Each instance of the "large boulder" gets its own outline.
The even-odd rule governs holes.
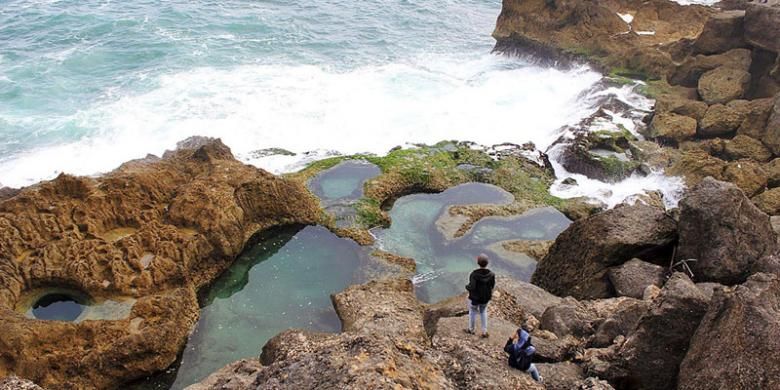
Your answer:
[[[738,135],[745,135],[763,141],[766,134],[768,119],[772,111],[774,104],[774,99],[770,98],[765,98],[763,99],[757,99],[750,101],[745,112],[745,116],[743,121],[738,128]]]
[[[678,389],[684,390],[715,389],[773,389],[780,388],[780,318],[780,279],[779,275],[757,274],[750,277],[746,283],[735,288],[716,290],[712,301],[691,342],[686,355],[680,367]]]
[[[584,370],[576,364],[569,362],[563,362],[561,363],[536,363],[537,368],[544,381],[545,388],[548,390],[569,390],[577,388],[579,382],[586,379]]]
[[[747,7],[744,21],[745,37],[748,43],[776,53],[780,53],[780,7],[776,6],[769,6],[758,4],[752,4]]]
[[[750,73],[746,70],[725,66],[708,71],[701,76],[698,83],[698,91],[700,96],[706,103],[711,105],[719,103],[724,104],[733,100],[742,98],[746,93],[750,83]]]
[[[751,159],[760,162],[768,162],[773,157],[771,152],[761,141],[745,135],[739,134],[731,140],[725,142],[723,154],[729,159],[732,160]]]
[[[663,141],[670,141],[678,143],[691,139],[697,134],[697,123],[696,119],[686,116],[680,115],[673,113],[661,113],[654,116],[650,126],[650,130],[649,135],[653,138]]]
[[[694,186],[702,181],[705,177],[712,177],[721,180],[723,179],[723,173],[727,166],[727,162],[712,156],[708,153],[702,150],[685,150],[682,154],[667,171],[668,174],[684,177],[686,182],[689,186]]]
[[[768,181],[767,175],[758,163],[751,160],[741,160],[728,163],[723,173],[723,180],[731,182],[744,191],[747,196],[751,197],[759,193],[765,189]]]
[[[592,345],[609,345],[616,337],[621,335],[626,336],[633,329],[640,317],[646,310],[647,302],[631,298],[623,297],[606,299],[578,301],[568,296],[560,304],[548,308],[541,318],[540,329],[544,331],[548,331],[561,338],[569,336],[585,339]]]
[[[681,273],[675,273],[666,284],[648,312],[642,317],[636,329],[627,339],[618,353],[619,364],[624,368],[623,377],[613,379],[624,384],[626,389],[655,389],[662,390],[674,388],[677,381],[678,368],[685,356],[689,342],[706,311],[708,300],[688,277]]]
[[[780,158],[776,158],[771,161],[763,166],[763,170],[766,172],[768,179],[767,186],[770,188],[780,187]]]
[[[766,128],[766,135],[762,140],[776,156],[780,156],[780,93],[775,97],[772,110],[767,121]]]
[[[496,284],[504,291],[513,296],[518,305],[527,312],[540,319],[547,308],[560,304],[562,299],[533,284],[506,277],[499,277]]]
[[[607,276],[608,267],[616,266],[636,257],[650,259],[667,250],[676,238],[676,222],[662,210],[642,204],[638,204],[631,206],[622,206],[573,223],[558,237],[545,258],[540,261],[531,282],[557,295],[570,295],[578,299],[603,298],[613,296],[613,292]]]
[[[700,127],[697,134],[703,137],[710,137],[725,136],[735,132],[742,123],[746,115],[739,110],[722,104],[712,104],[707,110],[704,116],[700,122]]]
[[[742,283],[749,275],[753,263],[762,257],[774,252],[776,245],[776,237],[771,227],[769,217],[756,207],[745,195],[742,191],[732,184],[717,181],[711,178],[707,178],[693,188],[680,203],[679,244],[677,251],[677,259],[694,259],[698,261],[689,263],[698,281],[711,281],[726,284]]]
[[[703,117],[708,107],[708,105],[702,101],[690,99],[678,96],[674,94],[663,94],[657,98],[655,106],[656,114],[663,113],[671,113],[689,117],[699,120]]]
[[[664,282],[664,277],[666,272],[665,268],[651,263],[645,262],[639,259],[633,259],[619,266],[610,268],[608,272],[609,279],[615,289],[616,295],[642,299],[645,289],[650,285],[654,285],[658,287],[662,287]]]
[[[715,54],[724,52],[732,49],[745,47],[744,26],[745,10],[732,10],[721,12],[711,15],[705,24],[702,32],[693,44],[693,51],[697,54]]]

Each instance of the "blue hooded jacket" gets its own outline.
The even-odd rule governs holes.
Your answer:
[[[532,362],[532,358],[536,351],[535,347],[531,343],[531,337],[529,333],[522,329],[518,329],[518,338],[517,342],[513,342],[511,338],[509,338],[503,350],[509,354],[508,362],[510,366],[522,370],[528,370]]]

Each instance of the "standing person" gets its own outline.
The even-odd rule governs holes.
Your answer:
[[[508,362],[511,367],[524,371],[530,374],[535,381],[542,382],[542,378],[532,360],[536,350],[532,344],[530,334],[524,329],[520,328],[513,336],[509,338],[503,350],[509,354]]]
[[[468,298],[469,302],[469,324],[466,333],[475,334],[475,325],[477,311],[480,315],[482,330],[482,337],[488,337],[487,322],[487,305],[492,297],[492,291],[495,285],[495,274],[487,268],[489,262],[487,255],[481,254],[476,258],[479,268],[470,273],[469,282],[465,289],[469,292]]]

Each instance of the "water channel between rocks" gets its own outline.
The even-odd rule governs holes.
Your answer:
[[[468,183],[437,194],[414,194],[397,199],[391,211],[392,227],[373,231],[378,239],[375,247],[362,247],[350,240],[338,237],[323,227],[315,226],[285,228],[267,235],[238,258],[234,265],[213,284],[203,297],[200,319],[180,359],[168,372],[141,384],[137,389],[182,389],[226,365],[242,358],[259,356],[262,347],[271,337],[288,328],[301,328],[325,332],[339,332],[340,324],[329,296],[351,285],[394,272],[393,268],[369,255],[375,248],[416,259],[419,273],[414,277],[418,297],[427,302],[433,302],[463,292],[476,255],[485,252],[492,258],[491,270],[527,281],[535,268],[535,261],[524,254],[497,250],[495,245],[507,240],[553,240],[570,222],[553,208],[534,209],[520,216],[483,218],[461,237],[448,240],[436,225],[448,216],[448,206],[471,204],[507,204],[513,201],[512,195],[493,185]],[[342,224],[354,223],[354,202],[361,197],[364,182],[380,173],[376,166],[363,162],[345,162],[320,174],[309,182],[310,189],[320,197],[326,210],[335,214]]]

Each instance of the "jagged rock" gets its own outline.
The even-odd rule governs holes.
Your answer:
[[[698,131],[698,135],[705,137],[715,137],[728,135],[735,132],[742,123],[745,117],[743,113],[737,110],[722,104],[712,104],[707,110],[701,121]]]
[[[0,186],[0,201],[11,198],[21,192],[21,191],[22,190],[13,188],[7,187],[3,187],[1,183]]]
[[[765,389],[780,388],[780,305],[780,276],[767,274],[757,274],[750,277],[746,283],[733,289],[717,290],[708,309],[691,342],[684,360],[680,367],[680,374],[677,388],[687,390],[720,388],[739,389]]]
[[[579,299],[603,298],[612,296],[612,290],[607,277],[607,268],[619,265],[634,257],[651,258],[668,249],[669,245],[676,239],[676,222],[661,209],[641,204],[625,206],[606,211],[588,218],[576,221],[558,237],[545,258],[540,262],[532,277],[532,282],[554,294],[569,295]]]
[[[711,177],[721,180],[723,179],[723,173],[727,166],[726,162],[703,151],[699,150],[686,150],[681,156],[667,171],[668,174],[684,177],[686,182],[689,186],[693,186],[699,183],[706,177]]]
[[[773,216],[780,215],[780,188],[773,188],[767,190],[752,198],[753,203],[762,211],[768,215]]]
[[[715,290],[724,287],[724,286],[718,283],[705,282],[703,283],[696,283],[697,288],[704,294],[708,301],[711,300]]]
[[[616,306],[616,309],[606,317],[598,326],[595,333],[590,337],[587,343],[589,347],[607,347],[611,345],[618,339],[629,335],[633,332],[642,316],[649,310],[650,300],[640,300],[626,299]]]
[[[724,155],[731,160],[751,159],[760,162],[767,162],[772,159],[772,154],[764,144],[757,140],[748,136],[740,134],[725,143],[724,148]]]
[[[746,111],[744,119],[737,131],[739,135],[745,135],[759,140],[763,140],[766,133],[768,119],[775,101],[769,97],[764,99],[758,99],[750,101]]]
[[[13,376],[1,379],[0,380],[0,390],[43,390],[42,388],[30,381]]]
[[[219,140],[201,138],[187,140],[179,150],[166,152],[164,158],[148,158],[127,162],[114,171],[97,178],[84,178],[65,175],[24,189],[14,197],[0,202],[0,329],[0,377],[13,373],[51,388],[115,388],[165,369],[175,361],[197,319],[199,310],[196,292],[223,272],[257,233],[276,226],[315,223],[320,217],[319,205],[302,184],[275,176],[237,161],[227,147]],[[127,314],[113,319],[77,322],[37,321],[16,311],[36,287],[58,287],[69,286],[94,299],[109,299],[134,303]]]
[[[689,117],[696,119],[697,121],[702,119],[708,107],[708,105],[702,101],[684,98],[671,94],[669,95],[660,95],[656,101],[655,108],[656,114],[663,113],[671,113]]]
[[[620,181],[631,175],[639,166],[639,162],[635,160],[630,148],[630,143],[636,138],[628,131],[620,132],[598,131],[600,132],[581,133],[576,136],[574,140],[564,145],[560,158],[560,163],[570,172],[582,174],[600,180],[610,182]]]
[[[559,337],[550,331],[542,330],[536,330],[531,332],[533,343],[537,349],[535,357],[535,361],[541,362],[552,363],[562,362],[572,357],[575,351],[583,345],[583,339],[570,335]]]
[[[693,118],[672,113],[662,113],[654,116],[653,120],[650,126],[650,137],[665,141],[672,141],[677,143],[691,139],[697,134],[697,121]]]
[[[648,312],[642,317],[636,329],[627,339],[618,353],[619,360],[625,369],[625,377],[612,379],[625,384],[624,388],[635,389],[673,389],[677,381],[679,364],[685,356],[689,342],[706,311],[707,299],[691,281],[684,274],[674,273]]]
[[[186,390],[209,390],[213,389],[228,390],[240,390],[252,388],[252,384],[257,380],[257,376],[262,368],[262,364],[256,359],[243,359],[226,366],[213,373],[202,381],[196,384],[187,387]]]
[[[749,160],[741,160],[728,163],[723,173],[723,180],[733,183],[743,190],[747,196],[752,197],[765,189],[767,185],[768,177],[759,164]]]
[[[741,283],[748,277],[753,263],[762,257],[774,253],[777,238],[772,230],[768,216],[762,212],[734,185],[707,178],[692,189],[680,203],[679,244],[677,251],[677,259],[698,259],[690,264],[697,281],[711,281],[726,284]]]
[[[745,33],[745,37],[748,43],[776,53],[780,53],[780,7],[775,6],[771,7],[759,4],[751,4],[746,9],[744,23]]]
[[[529,313],[540,319],[549,306],[558,305],[563,299],[556,296],[535,285],[517,280],[512,278],[503,277],[499,277],[497,281],[497,285],[509,294],[513,296],[519,306]]]
[[[744,96],[749,86],[750,80],[750,73],[744,70],[725,66],[708,71],[701,76],[698,83],[698,91],[701,97],[706,103],[711,105],[719,103],[724,104],[735,99],[739,99]]]
[[[700,55],[687,57],[683,62],[669,77],[669,82],[674,85],[681,85],[687,87],[697,87],[699,81],[703,74],[720,67],[725,67],[744,71],[748,71],[752,62],[752,55],[750,50],[746,49],[734,49],[722,54],[706,56]]]
[[[763,171],[767,174],[768,178],[767,186],[770,188],[780,187],[780,159],[774,159],[763,166]]]
[[[731,11],[724,11],[711,15],[705,24],[702,32],[693,44],[693,50],[695,54],[715,54],[724,52],[733,49],[745,47],[744,28],[745,11],[741,10],[733,10]]]
[[[666,271],[663,267],[637,259],[633,259],[619,266],[610,268],[608,274],[610,280],[618,296],[624,296],[642,299],[645,290],[648,285],[655,285],[662,288]]]
[[[679,149],[684,151],[695,150],[699,150],[703,151],[712,156],[723,156],[726,144],[726,140],[719,138],[715,138],[713,139],[708,139],[693,141],[687,141],[679,145]]]
[[[584,371],[581,367],[576,364],[569,362],[564,362],[560,363],[537,363],[536,366],[544,380],[544,385],[547,390],[570,390],[576,388],[580,382],[586,379]]]

